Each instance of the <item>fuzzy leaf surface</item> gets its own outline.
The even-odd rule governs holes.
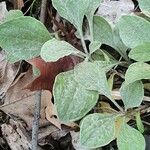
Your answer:
[[[144,19],[140,17],[136,16],[132,16],[126,15],[127,16],[123,16],[118,23],[119,33],[122,40],[125,45],[130,48],[133,48],[139,45],[141,45],[146,42],[149,42],[150,40],[150,23]]]
[[[41,49],[42,45],[51,38],[51,36],[48,31],[43,24],[39,21],[31,17],[21,17],[14,19],[5,22],[0,25],[0,46],[5,50],[7,55],[7,59],[11,62],[15,62],[23,59],[24,60],[28,60],[33,58],[34,57],[39,56]]]
[[[103,114],[95,113],[87,116],[82,120],[80,128],[80,140],[82,145],[89,148],[97,148],[108,144],[114,139],[115,135],[115,121],[116,117],[112,115]]]
[[[122,84],[120,91],[121,96],[126,109],[127,110],[129,108],[138,107],[141,103],[143,99],[144,95],[144,87],[142,82],[140,81],[135,81],[134,83],[126,85],[125,82]]]
[[[117,138],[117,143],[119,150],[135,150],[133,149],[140,150],[145,150],[145,140],[142,134],[137,130],[133,128],[126,124],[125,123],[122,127],[120,132]]]
[[[97,102],[99,96],[98,93],[99,92],[86,90],[83,86],[79,84],[74,80],[74,76],[72,71],[70,71],[68,72],[62,73],[57,76],[55,80],[53,91],[54,96],[54,100],[58,115],[59,119],[65,122],[68,122],[77,120],[81,118],[85,115],[94,107]]]
[[[79,51],[71,45],[68,43],[64,41],[60,41],[56,39],[52,39],[48,41],[42,46],[41,53],[42,60],[43,59],[47,62],[54,62],[65,56],[71,55],[71,54],[75,55],[79,53],[81,51]]]

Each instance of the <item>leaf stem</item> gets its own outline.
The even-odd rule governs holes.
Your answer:
[[[88,54],[88,51],[84,40],[83,33],[82,31],[79,31],[81,39],[81,43],[85,53]]]

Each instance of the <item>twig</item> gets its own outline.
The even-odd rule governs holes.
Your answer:
[[[32,150],[37,150],[38,148],[38,138],[39,122],[40,115],[41,103],[41,91],[37,91],[35,95],[35,111],[33,123],[32,130]],[[40,21],[44,24],[45,21],[46,11],[47,0],[42,0],[41,7],[40,17]]]
[[[32,150],[37,150],[38,140],[38,136],[39,122],[40,115],[41,101],[41,91],[37,91],[35,94],[35,110],[33,123],[32,130]]]

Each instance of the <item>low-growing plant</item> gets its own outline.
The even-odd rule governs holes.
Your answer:
[[[80,141],[82,145],[88,148],[97,148],[108,144],[112,141],[116,139],[119,150],[145,150],[145,140],[143,135],[144,129],[140,116],[140,112],[144,105],[141,105],[144,97],[144,87],[143,78],[146,84],[150,78],[150,66],[148,62],[150,61],[150,23],[148,18],[150,13],[150,8],[144,6],[150,6],[148,0],[141,0],[140,5],[142,12],[148,16],[143,18],[134,14],[122,16],[114,28],[103,17],[93,15],[99,6],[101,0],[68,0],[64,1],[60,0],[52,0],[54,8],[58,11],[59,15],[73,24],[77,31],[78,38],[81,39],[82,46],[84,51],[80,51],[67,42],[53,37],[44,26],[42,23],[31,17],[25,16],[18,10],[10,11],[7,16],[5,22],[0,24],[0,46],[6,51],[8,62],[15,62],[21,60],[29,60],[40,55],[42,59],[47,62],[55,62],[66,56],[74,55],[81,58],[83,61],[76,65],[72,70],[58,74],[55,79],[55,82],[53,88],[54,103],[60,120],[65,123],[76,121],[82,119],[80,123]],[[119,65],[124,68],[121,77],[125,79],[119,90],[124,107],[120,106],[112,95],[112,90],[115,73],[119,75],[116,69]],[[107,105],[107,109],[103,109],[103,112],[89,113],[92,108],[104,98],[103,94],[115,107]],[[90,46],[86,46],[84,33],[82,29],[84,17],[88,21],[89,33],[88,39],[90,42]],[[111,47],[120,55],[121,59],[116,58],[112,56],[109,50],[106,51],[99,48],[103,43]],[[136,118],[137,130],[127,124],[130,120]]]

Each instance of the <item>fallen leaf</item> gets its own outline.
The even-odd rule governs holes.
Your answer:
[[[2,100],[5,95],[7,91],[13,82],[16,76],[18,68],[19,68],[19,63],[13,64],[9,64],[6,59],[5,55],[3,51],[0,51],[0,100],[1,98]]]
[[[53,62],[46,62],[40,58],[35,58],[29,61],[30,64],[36,67],[40,70],[41,74],[36,78],[29,84],[25,86],[26,89],[30,89],[31,91],[45,89],[43,90],[48,90],[52,91],[53,85],[55,78],[60,72],[67,71],[71,69],[73,69],[74,66],[81,61],[81,59],[77,57],[73,56],[69,56],[58,60],[59,61]]]

